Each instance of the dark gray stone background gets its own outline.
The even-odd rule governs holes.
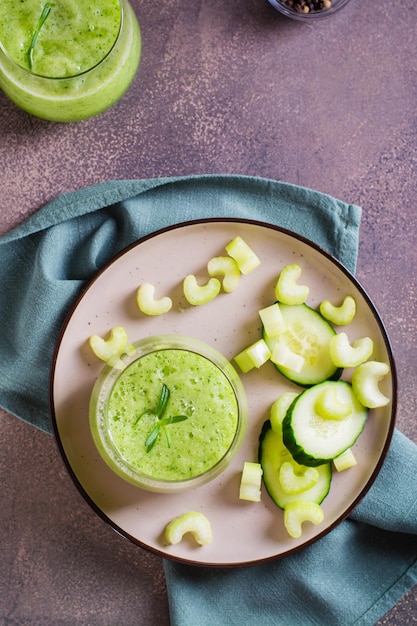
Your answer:
[[[100,116],[77,124],[60,125],[38,120],[19,110],[0,93],[0,234],[19,224],[57,194],[107,180],[207,173],[232,173],[265,176],[310,187],[364,207],[357,276],[371,295],[386,324],[396,356],[400,387],[398,427],[417,443],[415,364],[416,348],[417,189],[416,184],[417,110],[417,5],[415,0],[388,2],[353,0],[343,11],[322,22],[304,25],[281,16],[264,0],[238,0],[203,2],[132,0],[143,31],[143,59],[134,85],[118,104]],[[91,509],[77,491],[65,469],[53,438],[2,412],[0,422],[0,526],[2,535],[0,613],[1,625],[36,626],[162,626],[170,624],[160,558],[135,547],[112,531]],[[401,626],[417,623],[417,587],[413,588],[378,624]]]

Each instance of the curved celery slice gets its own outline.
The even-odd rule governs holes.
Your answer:
[[[314,408],[317,414],[323,419],[342,420],[348,417],[352,413],[353,407],[351,404],[344,402],[338,397],[337,388],[335,387],[327,387],[319,395],[315,403]]]
[[[351,448],[346,449],[341,455],[333,459],[333,464],[335,468],[338,472],[343,471],[357,465],[357,461],[355,456]]]
[[[149,316],[160,315],[168,312],[172,307],[172,300],[167,296],[157,299],[155,299],[155,287],[150,283],[143,283],[137,291],[137,305],[142,312]]]
[[[328,300],[322,301],[319,308],[320,312],[325,319],[339,326],[350,324],[354,319],[356,312],[356,302],[352,296],[346,296],[343,302],[340,306],[335,306]]]
[[[375,361],[369,361],[360,365],[352,374],[352,387],[355,394],[361,404],[368,408],[376,408],[386,406],[389,402],[389,398],[382,393],[379,388],[379,381],[389,373],[390,369],[389,365],[383,362]]]
[[[310,489],[317,484],[319,477],[319,473],[316,468],[299,465],[290,461],[285,461],[281,466],[279,472],[279,481],[284,492],[288,494],[295,495],[302,493]]]
[[[207,265],[207,269],[210,276],[214,277],[219,275],[223,277],[222,284],[223,290],[227,293],[233,292],[237,287],[239,283],[241,273],[237,262],[231,257],[219,256],[221,257],[214,257],[210,259]]]
[[[267,345],[263,339],[261,339],[246,348],[233,358],[243,373],[247,373],[254,368],[259,368],[270,359],[271,353]]]
[[[286,330],[287,326],[278,303],[275,303],[271,305],[262,309],[258,312],[262,322],[265,332],[268,337],[275,337]]]
[[[233,258],[237,263],[242,274],[247,275],[256,269],[260,264],[260,260],[247,243],[239,236],[237,236],[224,247],[229,256]]]
[[[305,285],[300,285],[296,282],[300,277],[302,272],[301,267],[297,264],[291,264],[284,267],[280,274],[277,282],[275,286],[275,297],[281,302],[288,305],[296,305],[303,304],[307,299],[309,292],[309,287]]]
[[[95,355],[100,359],[116,369],[122,369],[124,364],[120,357],[124,354],[133,355],[135,351],[133,345],[129,344],[126,331],[123,327],[115,327],[111,329],[108,338],[103,338],[97,335],[90,336],[88,342]]]
[[[258,502],[261,500],[261,484],[263,471],[261,466],[259,463],[251,462],[245,462],[243,467],[240,485],[239,498],[243,500]]]
[[[324,518],[324,514],[320,505],[313,502],[305,501],[292,501],[284,508],[284,524],[287,531],[292,538],[299,538],[302,533],[302,525],[305,521],[309,521],[316,525],[320,524]]]
[[[341,368],[356,367],[367,360],[372,355],[373,349],[373,340],[369,337],[365,337],[355,340],[352,346],[346,333],[342,332],[337,334],[331,339],[329,347],[330,356],[332,361],[336,366]]]
[[[186,533],[191,533],[198,545],[208,545],[212,540],[212,530],[209,520],[200,512],[191,511],[183,514],[175,518],[169,522],[165,529],[165,537],[168,542],[173,545],[178,544]]]
[[[206,304],[217,296],[220,291],[221,285],[220,281],[216,278],[213,277],[209,279],[207,283],[203,285],[199,285],[195,276],[193,275],[187,275],[183,282],[183,292],[189,304],[196,306]]]
[[[270,419],[271,427],[278,435],[282,435],[282,423],[287,411],[294,400],[298,395],[296,392],[292,392],[288,391],[283,393],[272,405],[270,411]]]

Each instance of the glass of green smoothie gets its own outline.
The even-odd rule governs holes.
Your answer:
[[[236,370],[222,354],[207,344],[196,339],[177,335],[163,335],[147,338],[133,344],[135,349],[134,355],[125,356],[122,370],[106,365],[98,377],[92,392],[90,403],[90,428],[97,449],[108,466],[123,479],[136,486],[154,492],[173,493],[200,486],[213,479],[226,469],[242,444],[247,425],[247,404],[245,391]]]
[[[96,115],[113,105],[126,91],[136,75],[141,55],[141,34],[134,11],[127,0],[24,0],[2,0],[2,9],[0,19],[0,88],[18,106],[32,115],[52,121],[63,122],[77,121]]]

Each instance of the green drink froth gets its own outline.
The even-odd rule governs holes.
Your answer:
[[[219,368],[205,357],[187,350],[175,349],[164,349],[146,355],[129,365],[116,382],[110,396],[107,409],[107,426],[114,446],[129,465],[154,478],[173,481],[184,480],[201,475],[219,462],[225,455],[234,439],[238,421],[238,407],[236,397],[229,380]],[[160,433],[157,442],[149,453],[146,449],[145,442],[157,419],[151,412],[157,405],[163,383],[169,388],[170,396],[165,415],[186,415],[188,420],[168,426],[171,442],[170,448],[164,433]]]

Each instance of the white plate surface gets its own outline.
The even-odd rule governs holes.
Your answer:
[[[91,281],[67,318],[56,350],[51,381],[51,409],[56,437],[68,470],[80,491],[95,510],[118,531],[136,543],[162,556],[184,562],[216,566],[238,566],[281,557],[316,540],[345,518],[365,493],[375,478],[387,452],[395,421],[396,389],[395,368],[387,336],[372,302],[358,283],[340,264],[312,243],[290,232],[262,223],[230,219],[191,222],[161,231],[136,243],[114,259]],[[230,360],[241,350],[261,336],[258,310],[274,302],[274,285],[281,269],[291,262],[302,266],[302,282],[310,287],[309,305],[316,308],[324,298],[336,303],[350,293],[357,301],[357,314],[353,323],[345,328],[351,340],[369,335],[375,343],[373,359],[391,363],[391,375],[384,379],[381,388],[393,401],[386,407],[371,411],[364,431],[353,448],[359,465],[344,472],[334,472],[330,493],[323,503],[325,521],[319,527],[306,523],[301,539],[291,539],[284,529],[282,511],[275,506],[264,489],[261,503],[241,502],[238,497],[241,469],[245,460],[256,461],[259,435],[273,401],[285,390],[301,390],[281,377],[271,363],[242,376],[249,402],[249,425],[243,446],[231,465],[222,475],[206,486],[180,494],[153,494],[131,486],[113,474],[96,451],[89,429],[88,409],[90,393],[102,365],[92,354],[86,342],[92,333],[104,336],[116,325],[124,325],[131,341],[162,333],[176,333],[196,337],[216,347]],[[237,290],[230,294],[222,293],[205,306],[189,306],[182,295],[182,279],[191,273],[207,281],[206,264],[211,257],[225,254],[225,245],[237,235],[243,236],[262,261],[260,267],[250,275],[242,276]],[[188,537],[176,546],[167,546],[163,539],[164,526],[174,517],[189,510],[202,511],[211,521],[214,541],[208,546],[199,547]],[[170,295],[174,304],[169,314],[148,318],[138,310],[135,296],[138,285],[149,281],[156,286],[157,296]],[[351,373],[348,369],[342,377],[349,381]]]

